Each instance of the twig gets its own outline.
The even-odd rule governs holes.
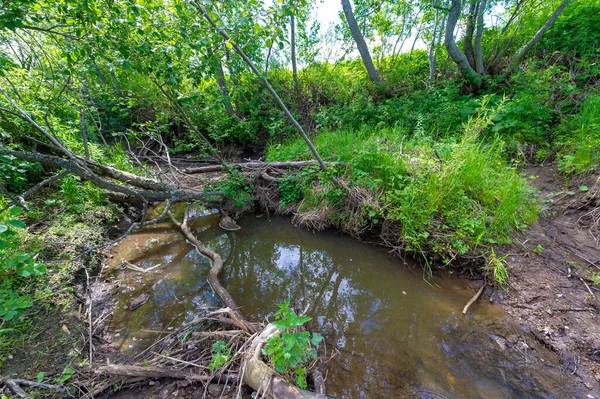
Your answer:
[[[89,308],[88,313],[89,311],[88,320],[89,324],[88,329],[89,351],[89,363],[91,367],[93,360],[93,344],[92,339],[93,333],[92,310],[92,306],[93,302],[91,290],[90,285],[89,272],[84,268],[85,273],[86,275],[87,285],[89,296]]]
[[[462,312],[463,314],[467,314],[468,311],[472,304],[480,297],[487,285],[487,284],[488,283],[484,282],[478,291],[469,301],[464,308]]]
[[[209,369],[208,367],[195,363],[190,362],[164,355],[160,354],[156,352],[150,352],[153,354],[165,359],[184,364],[204,369]]]
[[[127,261],[123,261],[123,264],[128,268],[134,271],[142,273],[146,273],[151,271],[163,265],[159,263],[159,264],[156,265],[146,269],[139,267]]]
[[[587,283],[583,280],[583,278],[579,277],[580,281],[584,284],[590,294],[594,299],[595,300],[596,298],[594,294]]]

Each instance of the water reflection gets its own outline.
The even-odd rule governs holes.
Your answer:
[[[459,312],[474,292],[467,282],[447,277],[437,277],[433,285],[424,281],[418,267],[411,271],[379,249],[333,233],[315,234],[296,228],[286,219],[248,217],[238,221],[243,230],[225,234],[213,222],[196,224],[199,237],[226,258],[222,280],[248,318],[267,319],[275,309],[275,304],[291,298],[295,308],[314,317],[309,328],[324,333],[329,353],[336,349],[340,353],[328,364],[328,390],[339,397],[399,398],[404,397],[440,398],[555,398],[576,397],[576,393],[569,391],[571,384],[560,372],[554,355],[534,342],[524,341],[520,332],[506,320],[501,309],[482,302],[473,308],[467,319]],[[162,248],[137,258],[136,265],[143,267],[163,263],[157,274],[138,276],[126,269],[115,268],[114,276],[126,282],[135,279],[134,291],[122,291],[121,303],[146,291],[151,295],[151,301],[134,312],[122,309],[116,317],[113,329],[127,327],[119,333],[124,347],[134,346],[146,337],[142,330],[163,329],[192,317],[199,308],[219,305],[205,280],[209,264],[181,240],[169,240]]]

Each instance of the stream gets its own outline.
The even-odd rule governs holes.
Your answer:
[[[481,299],[472,306],[467,317],[460,312],[476,291],[471,283],[445,274],[436,275],[433,280],[424,278],[422,268],[414,263],[393,258],[382,248],[362,243],[336,232],[313,233],[293,226],[289,218],[263,215],[244,216],[236,222],[243,228],[233,233],[219,229],[217,215],[206,211],[191,210],[191,225],[199,239],[222,255],[225,263],[220,279],[249,320],[268,320],[279,304],[289,298],[297,311],[306,310],[313,319],[306,328],[324,334],[328,352],[340,352],[325,366],[327,392],[341,398],[561,398],[580,397],[569,374],[563,374],[557,357],[520,329],[499,307]],[[107,326],[112,342],[126,354],[134,354],[153,343],[160,333],[177,327],[183,322],[192,320],[200,309],[220,307],[219,300],[205,281],[211,264],[186,243],[178,232],[166,226],[157,226],[129,236],[114,248],[104,273],[116,288],[114,316]],[[150,295],[149,301],[133,312],[129,308],[129,301],[143,293]],[[122,265],[124,259],[142,268],[158,267],[147,273],[139,273]]]

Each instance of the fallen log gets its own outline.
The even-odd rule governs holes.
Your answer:
[[[258,336],[254,338],[250,346],[250,356],[244,360],[242,367],[243,381],[257,392],[257,397],[263,397],[271,399],[324,399],[328,397],[323,393],[317,393],[301,389],[279,377],[277,373],[264,362],[261,359],[261,351],[267,339],[280,332],[274,325],[269,324]]]
[[[236,163],[228,164],[228,167],[237,167],[245,170],[252,169],[275,168],[297,168],[311,166],[318,166],[319,164],[315,161],[299,161],[277,162],[268,162],[252,161],[254,162]],[[206,166],[185,168],[181,171],[186,174],[195,174],[224,171],[223,165],[210,165]],[[333,166],[339,164],[338,162],[327,162],[326,166]]]

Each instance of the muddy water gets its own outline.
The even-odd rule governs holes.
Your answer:
[[[243,230],[227,234],[218,228],[216,216],[200,216],[193,224],[200,239],[222,253],[226,259],[222,280],[249,319],[268,319],[275,309],[275,304],[290,298],[297,309],[305,309],[313,319],[308,329],[322,332],[326,339],[327,350],[340,352],[326,366],[328,392],[344,398],[557,398],[579,397],[572,389],[573,382],[562,374],[556,357],[524,334],[506,318],[501,309],[486,302],[477,303],[466,318],[460,312],[475,291],[469,283],[455,278],[438,276],[431,282],[425,281],[420,268],[391,258],[382,250],[334,233],[314,234],[292,226],[289,219],[248,216],[238,221]],[[120,287],[116,290],[117,308],[110,326],[113,342],[129,353],[133,353],[147,346],[163,332],[193,318],[196,313],[220,304],[205,281],[210,265],[170,229],[158,227],[130,237],[114,250],[113,264],[107,274]],[[136,311],[128,311],[128,301],[146,292],[151,300]],[[138,273],[121,266],[121,259],[129,260],[139,267],[161,266],[148,273]]]

